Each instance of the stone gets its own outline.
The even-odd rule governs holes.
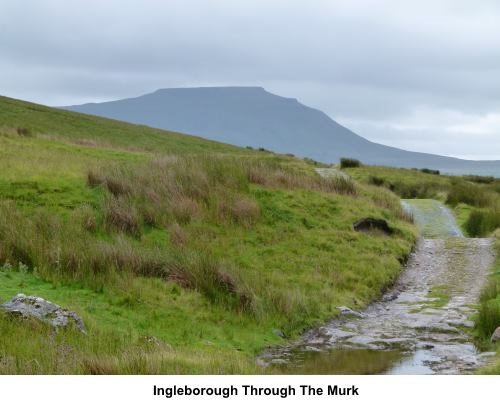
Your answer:
[[[56,328],[64,328],[73,325],[79,330],[84,333],[86,332],[83,321],[76,313],[63,308],[51,302],[40,297],[32,296],[27,296],[24,294],[17,294],[15,297],[1,305],[0,308],[4,310],[7,313],[25,318],[35,318],[47,323]]]
[[[500,326],[498,326],[495,330],[491,337],[491,342],[495,343],[500,342]]]
[[[273,334],[281,338],[285,338],[285,335],[283,331],[279,329],[274,329],[273,332]]]
[[[348,307],[344,306],[337,307],[337,308],[341,313],[343,315],[352,316],[360,318],[364,318],[365,316],[359,312],[353,310]]]
[[[172,350],[172,346],[165,342],[154,336],[143,336],[142,338],[144,343],[149,346],[155,347],[161,349],[168,350]]]
[[[392,235],[394,231],[393,230],[384,219],[365,218],[358,221],[353,224],[354,230],[360,232],[367,232],[375,230],[378,230],[382,232],[387,235]]]
[[[398,292],[392,292],[383,296],[382,301],[384,302],[388,302],[396,300],[398,298],[399,294]]]
[[[490,358],[496,356],[496,352],[483,352],[478,355],[479,358]]]
[[[255,362],[255,363],[258,367],[265,368],[269,366],[269,363],[268,363],[262,359],[261,358],[257,358]]]

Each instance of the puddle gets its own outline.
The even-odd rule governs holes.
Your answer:
[[[270,368],[284,373],[295,374],[379,374],[384,373],[404,358],[400,351],[382,351],[362,349],[337,349],[329,351],[313,351],[309,350],[292,353],[295,361],[291,363],[278,361],[277,364],[272,364]]]
[[[409,356],[404,359],[398,363],[392,365],[392,367],[384,374],[405,375],[426,375],[434,373],[432,369],[428,364],[429,362],[438,360],[435,356],[430,355],[427,351],[421,350],[417,350],[416,352]]]

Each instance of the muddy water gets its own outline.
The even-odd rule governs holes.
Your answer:
[[[488,360],[488,354],[481,354],[472,343],[468,331],[474,325],[470,319],[475,311],[474,307],[494,258],[491,239],[464,239],[449,210],[436,201],[409,201],[405,202],[407,209],[411,209],[424,236],[411,256],[405,270],[393,288],[384,295],[381,301],[374,303],[362,312],[349,315],[342,315],[322,327],[309,331],[297,341],[285,347],[273,348],[262,354],[259,361],[288,373],[349,374],[453,374],[470,373]]]

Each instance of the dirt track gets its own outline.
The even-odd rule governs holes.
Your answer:
[[[414,201],[408,200],[405,206],[413,211],[424,237],[419,243],[397,283],[379,302],[374,303],[358,315],[344,315],[319,328],[309,331],[298,341],[286,347],[272,350],[263,355],[262,360],[296,372],[363,373],[419,374],[446,374],[469,373],[487,361],[488,354],[480,354],[470,340],[468,329],[473,326],[471,318],[482,287],[494,260],[493,241],[489,239],[472,239],[462,237],[450,211],[436,200]],[[434,239],[424,238],[430,235]]]

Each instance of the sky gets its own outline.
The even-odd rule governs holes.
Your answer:
[[[337,121],[370,140],[406,149],[473,159],[500,159],[500,2],[493,0],[308,0],[301,1],[255,0],[1,0],[0,5],[0,94],[55,106],[133,97],[161,88],[204,86],[256,85],[283,96],[297,98],[300,102],[323,111]]]

